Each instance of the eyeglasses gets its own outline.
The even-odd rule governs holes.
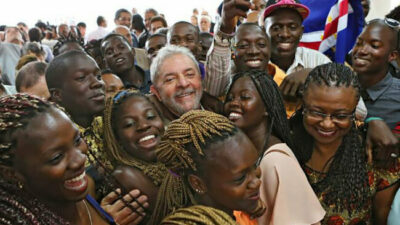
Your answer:
[[[308,119],[311,119],[315,121],[316,122],[324,121],[326,119],[325,118],[329,117],[333,123],[342,124],[347,123],[355,118],[355,114],[354,112],[350,114],[341,113],[335,114],[327,114],[320,112],[312,110],[305,108],[302,113],[305,117],[306,115]]]

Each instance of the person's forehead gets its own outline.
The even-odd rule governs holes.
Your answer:
[[[105,49],[110,48],[108,47],[112,47],[112,45],[116,45],[121,43],[126,44],[127,44],[125,40],[124,41],[123,37],[119,36],[113,36],[115,37],[111,37],[105,41],[103,45]]]
[[[171,32],[171,36],[182,36],[190,34],[194,35],[196,34],[196,30],[195,29],[192,25],[184,23],[180,23],[182,24],[175,24],[170,31]]]
[[[130,19],[131,15],[131,14],[127,12],[121,12],[119,16],[119,18],[125,17],[129,17]]]
[[[152,26],[161,25],[161,27],[163,23],[161,21],[157,20],[152,22],[151,23]]]
[[[387,26],[383,24],[377,23],[373,23],[368,25],[367,26],[363,31],[361,35],[368,35],[375,36],[373,37],[383,41],[387,41],[390,37],[394,35],[395,32],[390,28]]]
[[[92,58],[87,55],[79,55],[72,57],[65,60],[65,66],[67,69],[64,75],[66,77],[71,77],[77,72],[83,69],[90,69],[97,70],[99,69],[96,63]]]
[[[180,70],[187,70],[192,69],[196,71],[199,71],[196,67],[196,65],[190,57],[182,54],[176,54],[166,58],[161,65],[160,69],[161,71],[161,75],[166,74],[164,75],[171,73],[176,73],[183,72]]]
[[[145,17],[152,17],[156,15],[151,11],[148,11],[146,12],[145,13]]]
[[[115,75],[111,73],[107,73],[102,75],[102,79],[107,83],[113,83],[118,82],[119,78]]]
[[[161,43],[167,44],[166,43],[167,41],[165,37],[157,36],[153,37],[148,41],[148,46],[151,47],[155,46]]]
[[[235,37],[236,41],[239,41],[243,39],[252,38],[259,38],[268,39],[266,35],[262,29],[254,25],[244,25],[239,27]]]

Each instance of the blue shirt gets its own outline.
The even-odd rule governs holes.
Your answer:
[[[366,89],[367,94],[368,94],[367,98],[363,98],[368,111],[367,117],[379,117],[383,119],[387,124],[392,131],[395,127],[397,122],[400,122],[400,79],[395,78],[388,72],[384,79],[372,86]]]

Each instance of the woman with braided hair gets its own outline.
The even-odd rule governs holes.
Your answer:
[[[260,171],[257,165],[258,154],[254,146],[243,132],[239,129],[224,116],[205,110],[194,110],[186,113],[176,120],[170,123],[157,150],[157,158],[172,172],[184,180],[185,189],[189,192],[190,202],[187,206],[196,205],[201,205],[214,208],[223,212],[229,217],[233,217],[233,210],[248,211],[253,218],[262,215],[265,209],[264,204],[259,197]],[[200,212],[198,220],[203,222],[187,224],[235,224],[233,223],[225,223],[227,216],[218,216],[217,222],[211,223],[205,223],[207,216]],[[183,215],[189,222],[194,214],[187,213],[179,214],[183,211],[177,211],[172,214],[172,218],[178,214]],[[192,212],[194,208],[188,208],[185,212]],[[166,218],[165,224],[170,224]]]
[[[307,78],[304,86],[303,105],[290,120],[295,142],[295,149],[299,160],[314,190],[327,213],[321,224],[386,224],[388,214],[395,192],[399,186],[400,168],[399,159],[395,159],[395,166],[389,169],[378,169],[373,162],[368,162],[365,149],[365,142],[355,124],[354,117],[356,106],[360,96],[360,85],[357,76],[347,67],[341,64],[330,63],[315,67]]]
[[[164,132],[164,124],[157,110],[146,96],[135,90],[125,90],[115,94],[115,95],[107,100],[104,115],[104,132],[105,148],[114,168],[113,175],[119,182],[125,190],[138,189],[142,191],[149,199],[149,210],[153,212],[143,220],[142,224],[159,224],[160,220],[170,213],[173,209],[185,206],[189,201],[186,191],[181,187],[183,186],[182,179],[171,174],[163,164],[157,162],[155,151],[159,143]]]
[[[293,146],[283,101],[278,88],[276,84],[267,72],[258,70],[250,70],[235,74],[227,95],[224,106],[224,111],[227,117],[239,127],[249,138],[253,143],[258,151],[260,159],[261,177],[262,182],[260,192],[260,196],[267,206],[267,210],[265,214],[257,219],[258,223],[263,225],[274,224],[317,224],[322,220],[325,212],[321,206],[294,154],[291,149]]]
[[[109,221],[102,217],[109,215],[96,211],[97,205],[87,193],[88,189],[88,180],[85,174],[85,166],[87,146],[80,136],[79,131],[66,114],[54,105],[39,98],[24,94],[18,94],[0,98],[0,189],[0,224],[74,224],[85,225],[114,223],[111,217]]]

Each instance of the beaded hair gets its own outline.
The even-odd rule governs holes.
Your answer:
[[[0,223],[3,224],[65,224],[69,224],[60,217],[47,208],[36,198],[28,192],[23,190],[14,176],[12,171],[15,154],[14,149],[17,139],[12,135],[17,131],[26,128],[32,118],[42,113],[48,112],[51,108],[55,106],[48,102],[37,97],[25,94],[14,94],[16,95],[7,96],[0,98],[0,169],[1,173],[0,180]]]
[[[121,165],[125,165],[134,167],[140,170],[151,179],[155,186],[159,187],[158,196],[154,210],[147,224],[159,224],[161,219],[172,212],[176,208],[180,208],[186,206],[190,200],[189,192],[183,183],[182,179],[170,173],[162,163],[156,163],[148,162],[135,158],[120,146],[115,135],[115,122],[116,120],[115,115],[121,104],[130,98],[135,97],[143,98],[150,102],[147,96],[135,90],[125,90],[117,93],[112,97],[107,99],[104,114],[104,143],[105,149],[114,167]]]
[[[161,225],[222,225],[220,224],[229,225],[238,225],[229,215],[222,211],[214,208],[200,205],[196,205],[186,208],[182,208],[175,211],[175,212],[162,220]]]
[[[12,167],[15,154],[13,147],[15,147],[16,141],[12,134],[16,131],[23,128],[27,126],[31,118],[50,109],[51,103],[36,97],[30,95],[24,94],[17,94],[13,95],[7,96],[0,98],[0,166]]]
[[[351,129],[343,138],[342,144],[339,147],[333,158],[325,178],[312,186],[316,193],[327,192],[323,201],[328,205],[336,205],[338,210],[346,209],[350,212],[363,206],[368,197],[368,187],[367,162],[364,145],[359,132],[353,122]],[[332,87],[353,87],[356,91],[356,100],[358,101],[360,94],[360,86],[357,75],[349,68],[342,64],[332,63],[322,65],[318,66],[310,72],[305,82],[303,98],[307,96],[307,92],[311,84],[317,85],[319,87],[323,86]],[[290,120],[295,146],[293,149],[300,163],[304,165],[311,157],[314,145],[314,138],[304,129],[303,118],[303,107],[294,114]]]

